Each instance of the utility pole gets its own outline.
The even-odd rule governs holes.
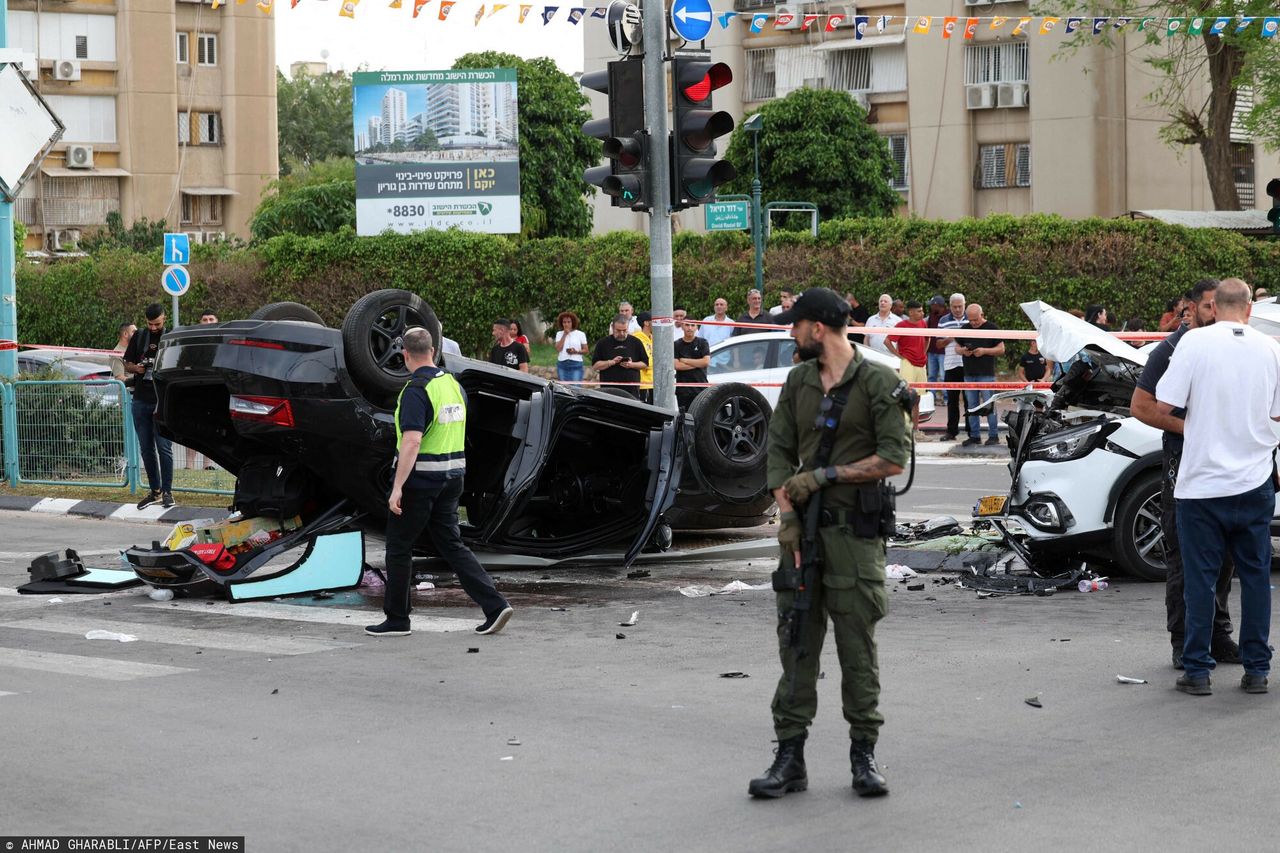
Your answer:
[[[16,315],[16,268],[13,203],[6,200],[0,194],[0,377],[13,378],[17,373],[16,347],[12,347],[5,342],[17,342]],[[0,0],[0,49],[7,47],[7,0]],[[5,431],[9,430],[13,413],[6,407],[4,414]]]
[[[665,3],[660,0],[643,0],[643,55],[645,119],[651,141],[649,179],[650,223],[650,260],[654,393],[654,404],[664,408],[675,409],[673,298],[673,275],[670,182],[671,178],[665,57],[667,24]]]

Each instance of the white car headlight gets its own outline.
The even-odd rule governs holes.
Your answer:
[[[1057,432],[1038,438],[1032,442],[1028,449],[1027,459],[1051,462],[1069,461],[1082,458],[1098,446],[1107,435],[1114,431],[1115,425],[1099,419],[1082,427]]]

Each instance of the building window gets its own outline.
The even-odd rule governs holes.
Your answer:
[[[966,45],[965,58],[965,82],[970,85],[988,83],[1013,82],[1028,82],[1029,61],[1027,42],[1011,42],[1009,43],[979,44]]]
[[[202,66],[215,66],[217,63],[217,38],[216,34],[208,34],[202,33],[197,35],[198,45],[198,50],[197,54],[198,64]]]
[[[66,129],[62,138],[63,142],[112,144],[117,142],[116,109],[115,97],[110,95],[45,95],[44,99],[63,122]]]
[[[192,114],[188,112],[179,112],[177,116],[178,140],[180,145],[190,144],[191,140],[191,122]]]
[[[181,225],[221,225],[223,217],[223,198],[218,195],[196,195],[184,193],[182,194]]]
[[[775,49],[770,48],[746,50],[747,78],[747,101],[761,101],[776,97]]]
[[[890,186],[897,191],[905,192],[909,190],[909,167],[908,138],[906,134],[894,134],[886,136],[890,154],[893,162],[893,170],[890,176]]]
[[[219,145],[222,141],[220,118],[220,113],[197,113],[196,118],[199,135],[198,143],[204,145]]]
[[[75,58],[82,60],[88,59],[89,54],[88,45],[88,39],[87,35],[76,35],[74,39],[74,44]]]
[[[1023,187],[1031,187],[1031,176],[1030,147],[1029,143],[1006,143],[980,146],[978,161],[975,168],[975,188],[980,189]]]
[[[829,88],[853,92],[884,93],[906,91],[906,73],[905,50],[901,45],[831,51],[828,55],[826,67],[826,81]]]
[[[185,32],[178,32],[176,35],[176,55],[178,64],[188,64],[190,60],[189,57],[189,34]]]
[[[1232,162],[1233,176],[1237,192],[1240,209],[1245,210],[1254,208],[1256,202],[1255,179],[1255,152],[1253,143],[1232,143]]]

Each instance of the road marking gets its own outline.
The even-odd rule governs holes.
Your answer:
[[[213,613],[252,618],[282,620],[360,627],[382,621],[381,611],[343,608],[315,607],[264,602],[253,603],[174,601],[140,603],[135,606],[166,608],[202,613]],[[415,613],[412,619],[413,631],[437,632],[472,631],[479,621],[457,618],[421,616]]]
[[[0,596],[21,596],[22,594],[15,588],[0,587]]]
[[[923,458],[917,457],[915,464],[925,466],[933,465],[940,466],[996,466],[1007,467],[1009,459],[999,459],[977,458],[970,459],[960,458]]]
[[[132,505],[123,505],[109,515],[107,519],[128,521],[145,520],[150,521],[157,520],[169,510],[158,502],[141,510]]]
[[[130,681],[143,678],[173,675],[197,671],[193,669],[96,657],[61,654],[0,647],[0,668],[11,668],[33,670],[57,674],[80,676],[112,681]]]
[[[4,691],[0,691],[0,697],[7,696],[18,695],[18,694],[11,692]]]
[[[46,498],[41,500],[28,511],[40,513],[65,515],[72,507],[81,502],[79,499]]]
[[[281,656],[298,655],[353,647],[353,643],[237,632],[214,629],[194,629],[147,623],[123,622],[74,615],[53,613],[42,617],[0,622],[0,627],[42,631],[81,636],[93,629],[106,629],[136,636],[141,641]]]

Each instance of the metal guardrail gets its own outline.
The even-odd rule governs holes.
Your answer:
[[[20,483],[29,484],[119,488],[126,487],[135,494],[144,477],[130,409],[131,401],[128,391],[120,380],[22,380],[0,383],[0,430],[4,435],[4,478],[12,488]],[[236,478],[200,454],[174,443],[174,491],[232,495]],[[5,416],[13,411],[12,423],[5,422]]]

